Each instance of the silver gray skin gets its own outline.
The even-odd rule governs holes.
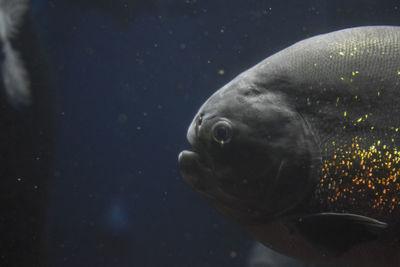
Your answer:
[[[399,223],[399,204],[388,213],[368,205],[353,206],[343,200],[339,206],[327,202],[328,192],[316,194],[317,185],[321,183],[323,162],[329,161],[334,153],[330,143],[349,144],[354,137],[362,136],[365,144],[389,142],[392,150],[400,146],[400,135],[392,129],[400,126],[400,34],[400,28],[389,26],[371,26],[347,29],[317,36],[301,41],[271,56],[238,76],[211,96],[200,108],[188,130],[187,137],[193,151],[182,151],[179,156],[179,165],[184,181],[200,193],[223,214],[263,244],[283,254],[313,262],[325,262],[369,266],[400,266]],[[333,178],[347,186],[353,186],[351,180],[339,175]]]

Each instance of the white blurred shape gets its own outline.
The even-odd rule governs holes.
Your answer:
[[[10,40],[17,33],[19,25],[21,24],[24,14],[27,12],[29,4],[29,0],[0,0],[0,41],[2,45],[1,50],[2,48],[1,73],[6,93],[9,101],[13,106],[26,105],[30,104],[31,100],[31,96],[29,88],[29,79],[23,63],[17,51],[12,46]]]
[[[248,262],[247,267],[294,267],[307,266],[300,261],[291,258],[284,255],[278,253],[268,248],[257,242],[252,247],[249,254]]]

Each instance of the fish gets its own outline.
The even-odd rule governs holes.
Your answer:
[[[0,0],[0,54],[1,77],[6,94],[11,105],[18,108],[24,106],[29,106],[31,103],[31,97],[29,77],[23,61],[20,57],[19,52],[12,46],[12,39],[18,34],[19,28],[29,8],[29,0]]]
[[[287,256],[314,263],[330,263],[354,266],[400,266],[400,84],[400,26],[362,26],[321,34],[298,42],[272,55],[240,74],[209,97],[196,114],[188,129],[187,136],[191,149],[182,151],[178,157],[180,172],[184,182],[197,191],[221,213],[232,221],[242,230],[267,247]]]

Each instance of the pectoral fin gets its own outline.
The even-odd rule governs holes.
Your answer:
[[[359,215],[346,213],[321,213],[317,214],[297,217],[297,221],[295,223],[300,234],[313,243],[329,249],[338,253],[342,253],[359,244],[376,240],[384,231],[387,227],[386,223],[367,217]]]

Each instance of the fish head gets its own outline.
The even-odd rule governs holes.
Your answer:
[[[220,206],[243,213],[252,213],[265,216],[275,216],[287,210],[303,199],[310,186],[311,173],[313,169],[312,159],[316,155],[311,151],[316,149],[315,140],[303,117],[289,105],[284,96],[276,92],[269,91],[246,80],[238,77],[215,93],[202,105],[189,127],[187,134],[187,138],[193,150],[181,152],[178,159],[182,177],[186,183]]]

